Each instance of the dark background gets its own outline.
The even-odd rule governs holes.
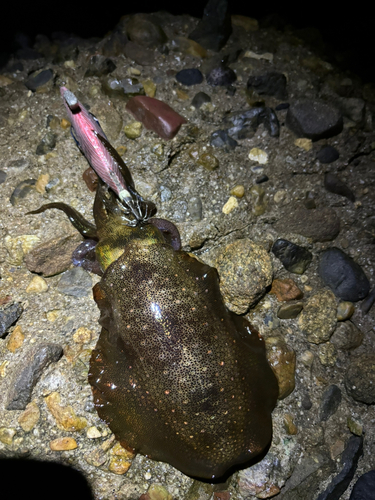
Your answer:
[[[263,22],[271,21],[282,30],[289,25],[297,29],[312,27],[318,30],[324,43],[324,49],[334,63],[338,63],[361,76],[364,82],[375,81],[375,61],[374,40],[375,24],[370,11],[371,3],[365,7],[363,2],[340,2],[301,0],[297,3],[284,0],[279,2],[262,0],[231,0],[230,4],[232,13],[247,15]],[[56,31],[62,31],[86,37],[103,36],[115,26],[122,15],[139,12],[154,12],[160,10],[166,10],[174,14],[186,13],[201,18],[206,1],[156,0],[120,1],[116,0],[95,2],[64,0],[44,2],[5,0],[0,11],[0,52],[3,64],[5,54],[10,54],[18,48],[15,38],[17,31],[29,35],[32,46],[36,34],[41,33],[49,36]],[[313,38],[310,43],[322,49],[322,42]]]

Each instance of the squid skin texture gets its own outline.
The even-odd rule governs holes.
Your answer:
[[[243,318],[227,310],[220,294],[217,271],[183,252],[174,250],[154,224],[148,224],[142,227],[130,228],[132,234],[123,238],[122,253],[107,267],[101,280],[94,288],[94,296],[101,313],[99,322],[103,328],[90,362],[89,381],[92,387],[95,405],[99,415],[109,426],[122,445],[151,458],[169,463],[187,475],[205,479],[222,477],[229,469],[246,463],[264,451],[270,443],[272,436],[271,413],[278,397],[278,383],[266,359],[264,342],[253,327]],[[115,239],[117,249],[112,255],[118,255],[118,233]],[[110,244],[111,234],[107,232],[107,248]]]

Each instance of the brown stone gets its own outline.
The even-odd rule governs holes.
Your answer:
[[[20,326],[16,326],[12,333],[10,334],[9,339],[7,344],[7,348],[10,352],[14,353],[17,349],[21,347],[24,341],[25,337]]]
[[[289,435],[293,435],[297,434],[298,430],[296,424],[295,426],[294,420],[292,415],[288,413],[287,413],[285,414],[284,415],[284,420],[283,418],[284,427],[286,431]]]
[[[271,289],[270,294],[275,294],[279,302],[280,301],[287,301],[299,299],[303,298],[303,292],[299,289],[294,280],[290,278],[284,279],[277,279],[273,280]]]
[[[57,392],[53,392],[45,398],[48,407],[50,411],[54,417],[59,428],[68,431],[79,431],[86,427],[88,421],[83,417],[78,417],[75,413],[74,409],[70,406],[65,406],[60,405],[60,396]]]
[[[68,269],[72,264],[71,260],[73,251],[75,250],[82,240],[81,236],[76,234],[69,236],[50,240],[36,247],[27,254],[25,258],[26,267],[29,271],[34,272],[46,277],[62,273]]]
[[[39,408],[35,402],[32,402],[27,405],[26,409],[22,412],[18,418],[18,422],[23,430],[26,432],[30,432],[34,427],[38,421],[40,417],[40,412]]]
[[[283,399],[292,393],[295,387],[295,378],[296,356],[295,351],[289,346],[285,342],[281,337],[269,337],[266,342],[267,359],[277,378],[279,386],[279,399]]]
[[[53,451],[63,451],[76,449],[78,445],[75,439],[70,437],[65,437],[61,438],[58,438],[50,442],[50,449]]]
[[[90,167],[89,167],[83,172],[82,176],[82,180],[83,179],[86,185],[91,192],[95,192],[97,188],[98,182],[98,177],[94,170]]]
[[[125,108],[133,115],[135,119],[143,123],[146,128],[155,132],[162,138],[166,140],[171,140],[177,133],[183,123],[186,123],[186,119],[173,110],[170,106],[163,102],[147,96],[137,96],[130,99]]]

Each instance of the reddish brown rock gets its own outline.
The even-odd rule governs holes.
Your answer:
[[[301,299],[303,296],[303,292],[299,289],[294,280],[290,278],[284,279],[275,279],[272,283],[270,294],[275,294],[279,302],[280,301],[288,301],[297,299]]]
[[[169,105],[157,99],[146,96],[137,96],[130,99],[125,108],[133,115],[135,119],[143,123],[146,128],[153,131],[163,139],[170,140],[175,136],[183,123],[186,123],[186,119],[173,110]]]
[[[83,179],[86,185],[91,192],[95,192],[98,184],[98,177],[94,170],[90,167],[89,167],[83,172],[82,176],[82,180]]]

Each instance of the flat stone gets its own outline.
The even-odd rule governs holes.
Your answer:
[[[338,297],[343,300],[354,302],[358,301],[366,297],[370,289],[370,285],[369,281],[360,265],[356,263],[353,259],[340,249],[333,247],[325,251],[321,256],[318,268],[319,274],[325,285],[329,287],[334,293]]]
[[[171,140],[178,132],[182,124],[186,123],[186,119],[173,110],[170,106],[163,102],[147,96],[136,96],[129,100],[125,108],[133,115],[135,119],[143,123],[146,128],[153,131],[166,140]]]
[[[281,319],[292,319],[297,317],[302,310],[303,308],[303,303],[301,302],[297,302],[295,303],[290,303],[281,305],[278,309],[277,313],[277,317]]]
[[[205,48],[218,52],[226,43],[232,32],[231,20],[229,4],[228,0],[209,0],[206,5],[204,11],[203,16],[197,27],[189,34],[188,38],[195,41]]]
[[[303,293],[298,287],[294,280],[290,278],[280,279],[277,278],[273,280],[271,289],[269,293],[276,295],[278,301],[287,301],[299,299],[303,298]]]
[[[337,311],[337,317],[338,321],[345,321],[349,319],[353,314],[355,310],[355,307],[353,303],[349,301],[341,301],[338,306]]]
[[[32,402],[27,405],[25,410],[22,412],[18,418],[18,422],[23,430],[26,432],[30,432],[34,428],[38,421],[40,417],[40,411],[38,405],[34,402]]]
[[[337,306],[333,293],[328,290],[321,290],[309,298],[304,307],[304,308],[299,317],[298,324],[302,332],[306,335],[309,342],[316,344],[327,342],[330,338],[335,328],[337,322],[336,313]]]
[[[21,315],[23,311],[23,306],[19,303],[11,303],[13,304],[8,304],[4,307],[0,307],[0,338],[5,335],[9,327],[13,325],[18,319]]]
[[[292,347],[288,346],[282,337],[274,337],[269,337],[265,340],[267,355],[267,359],[277,378],[279,389],[279,394],[278,399],[283,399],[292,393],[295,387],[296,354]]]
[[[23,356],[21,361],[16,368],[8,395],[6,410],[24,410],[26,406],[31,400],[32,391],[46,367],[52,363],[58,361],[62,354],[62,348],[60,345],[51,343],[42,343],[33,347]]]
[[[303,274],[312,261],[312,254],[306,249],[287,240],[283,239],[279,239],[273,244],[272,251],[274,254],[282,263],[285,268],[290,272],[298,274]]]
[[[82,297],[86,296],[91,293],[92,281],[90,276],[88,272],[81,267],[76,267],[65,272],[61,277],[59,282],[57,286],[57,290],[61,293],[77,297]]]
[[[338,475],[333,479],[324,492],[319,495],[316,500],[339,500],[349,485],[355,473],[359,459],[363,453],[363,437],[351,436],[343,453],[341,459],[342,469]]]
[[[51,69],[45,69],[47,70],[43,70],[38,73],[31,76],[26,80],[25,84],[28,89],[33,91],[34,92],[39,88],[43,86],[49,82],[53,77],[53,73]]]
[[[287,82],[285,75],[281,73],[275,72],[269,72],[263,75],[255,76],[250,76],[247,82],[247,90],[254,90],[257,94],[262,95],[267,95],[274,96],[278,99],[282,100],[287,98],[286,86]]]
[[[375,354],[361,354],[360,356],[350,359],[350,364],[345,376],[345,386],[348,393],[354,400],[368,404],[375,404]]]
[[[71,432],[75,431],[79,431],[83,429],[87,426],[87,420],[83,417],[77,416],[72,406],[64,406],[60,404],[61,399],[59,393],[53,392],[45,398],[45,400],[48,408],[52,414],[56,421],[57,427],[63,430]]]
[[[286,231],[302,235],[313,240],[314,242],[319,241],[319,242],[330,241],[336,238],[340,231],[340,221],[334,210],[329,207],[313,209],[307,209],[302,207],[291,210],[289,215],[279,220],[275,226],[278,231]]]
[[[354,485],[351,495],[349,500],[369,500],[374,497],[375,485],[375,470],[371,470],[366,473],[359,477],[359,478]]]
[[[332,385],[327,388],[322,397],[320,408],[320,421],[327,421],[337,410],[341,402],[342,398],[342,394],[340,389],[336,385]]]
[[[288,109],[285,123],[298,137],[305,137],[315,141],[326,138],[332,137],[339,134],[343,128],[343,119],[339,110],[331,104],[323,101],[312,99],[302,99],[294,102]]]
[[[176,74],[176,80],[180,83],[186,86],[190,86],[194,85],[199,84],[203,81],[203,76],[200,70],[196,68],[187,68],[180,71]]]
[[[62,438],[57,438],[53,440],[49,443],[50,449],[53,451],[64,451],[76,449],[78,445],[75,439],[70,437],[60,437]]]
[[[355,195],[351,189],[337,176],[331,173],[326,173],[324,179],[324,186],[327,191],[343,196],[347,198],[354,203],[355,201]]]

